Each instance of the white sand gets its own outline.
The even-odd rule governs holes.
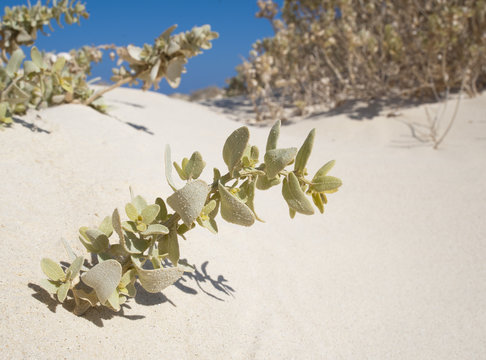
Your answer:
[[[168,287],[162,294],[149,295],[141,291],[120,313],[96,309],[79,318],[47,298],[36,285],[43,276],[39,264],[41,257],[68,260],[59,238],[65,237],[78,253],[85,252],[77,238],[77,229],[84,225],[93,225],[129,200],[128,185],[148,199],[171,195],[163,175],[163,154],[165,143],[170,143],[176,161],[198,149],[209,164],[202,177],[210,181],[213,166],[223,167],[221,152],[224,139],[240,125],[199,105],[168,98],[160,94],[120,88],[106,96],[118,121],[82,106],[70,105],[44,110],[36,124],[50,133],[34,132],[19,124],[0,133],[0,292],[0,358],[93,359],[128,358],[229,359],[486,359],[486,94],[463,102],[455,125],[440,151],[419,145],[398,119],[381,117],[362,121],[351,120],[347,115],[323,116],[282,127],[281,146],[299,146],[312,126],[318,129],[315,148],[309,164],[313,172],[328,159],[338,160],[332,173],[345,181],[341,191],[330,196],[325,215],[298,216],[291,222],[279,188],[257,193],[257,213],[267,221],[247,229],[219,221],[220,233],[215,237],[203,228],[191,231],[180,251],[201,271],[207,261],[206,274],[198,282],[186,276],[179,286]],[[263,150],[268,128],[251,128],[251,141]],[[402,119],[425,118],[421,107],[402,111]],[[129,126],[126,122],[145,127],[146,132]],[[25,119],[32,122],[33,113]]]

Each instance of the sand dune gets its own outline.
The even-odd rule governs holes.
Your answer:
[[[330,196],[325,215],[297,216],[292,222],[278,188],[257,194],[256,210],[266,222],[247,229],[219,221],[220,232],[216,237],[203,228],[192,231],[181,247],[181,255],[197,266],[198,272],[155,296],[142,291],[118,314],[105,309],[93,309],[80,318],[48,298],[38,285],[43,276],[39,264],[41,257],[68,260],[60,240],[63,236],[79,254],[85,252],[76,237],[79,226],[98,224],[102,218],[129,201],[128,185],[148,199],[172,194],[162,173],[164,144],[170,143],[175,161],[199,149],[208,165],[201,178],[210,179],[213,166],[223,167],[221,152],[225,138],[241,125],[201,105],[168,98],[160,94],[120,88],[107,95],[111,118],[79,105],[66,105],[41,111],[39,120],[32,112],[12,128],[0,133],[0,173],[3,179],[0,194],[0,357],[4,359],[33,358],[123,358],[164,357],[176,359],[475,359],[486,358],[486,95],[463,101],[455,125],[442,148],[436,151],[415,141],[402,121],[425,117],[421,107],[405,109],[398,118],[377,117],[355,121],[350,114],[315,117],[282,127],[281,146],[300,146],[310,128],[317,127],[316,144],[308,167],[314,171],[327,160],[338,160],[333,172],[345,182],[340,191]],[[268,128],[251,127],[251,142],[264,148]]]

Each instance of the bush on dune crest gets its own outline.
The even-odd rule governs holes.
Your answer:
[[[365,99],[389,97],[411,98],[416,97],[436,99],[438,94],[463,88],[471,97],[486,87],[486,1],[482,0],[409,0],[405,1],[319,0],[285,0],[281,10],[273,0],[258,0],[260,10],[256,16],[270,20],[275,33],[274,37],[266,38],[255,43],[248,59],[237,68],[238,75],[229,81],[228,93],[235,94],[246,92],[252,100],[258,120],[282,116],[284,106],[291,106],[303,112],[317,104],[333,107],[348,99]]]

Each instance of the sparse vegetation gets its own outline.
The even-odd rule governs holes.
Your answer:
[[[274,37],[262,39],[254,44],[248,60],[237,68],[238,75],[229,81],[228,94],[248,93],[254,105],[257,119],[283,117],[284,106],[296,108],[302,113],[316,105],[334,107],[349,99],[368,99],[390,97],[433,99],[435,93],[456,92],[462,87],[467,94],[473,96],[486,87],[486,2],[482,0],[425,1],[285,0],[281,10],[273,0],[257,0],[260,10],[256,16],[270,20],[275,33]]]

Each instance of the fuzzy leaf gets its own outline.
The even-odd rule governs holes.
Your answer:
[[[176,266],[180,257],[180,253],[178,240],[177,231],[171,231],[168,235],[168,249],[169,259],[172,263],[175,267]]]
[[[305,168],[311,153],[313,147],[315,135],[315,129],[312,129],[309,133],[303,144],[299,150],[296,157],[295,161],[294,170],[295,171],[302,173],[303,172]]]
[[[159,197],[155,200],[155,204],[157,204],[160,208],[160,210],[157,216],[156,221],[158,222],[162,222],[166,220],[168,216],[167,208],[165,204],[164,200]]]
[[[25,57],[23,51],[19,48],[13,52],[5,68],[5,70],[7,74],[10,78],[13,78],[20,68],[23,60]]]
[[[126,213],[130,220],[135,221],[138,219],[139,213],[136,208],[132,203],[128,203],[127,205],[126,203],[125,209]]]
[[[83,256],[79,256],[72,262],[68,269],[69,271],[69,279],[72,280],[77,277],[83,265],[84,259],[84,257]]]
[[[342,185],[342,181],[338,178],[331,176],[324,176],[316,179],[316,183],[313,182],[311,186],[310,185],[310,189],[316,192],[321,192],[332,191],[336,190]]]
[[[249,129],[245,126],[239,128],[232,133],[227,139],[224,145],[223,150],[223,158],[225,162],[231,175],[233,171],[240,161],[246,148],[248,144],[249,138]]]
[[[201,154],[197,151],[195,152],[194,152],[184,168],[184,172],[188,180],[195,179],[199,177],[203,170],[206,164],[203,160]]]
[[[94,289],[101,304],[104,304],[117,287],[121,279],[122,273],[122,267],[118,261],[110,259],[98,264],[85,273],[81,278],[84,283]]]
[[[24,64],[24,73],[28,75],[28,74],[35,73],[39,73],[40,71],[40,69],[34,62],[30,61],[25,61]]]
[[[205,203],[207,195],[209,191],[208,185],[203,180],[195,180],[188,183],[182,188],[167,198],[167,202],[171,208],[179,214],[186,225],[190,226],[199,215]]]
[[[324,205],[321,197],[319,193],[312,193],[312,198],[314,203],[319,210],[321,214],[324,212]]]
[[[96,229],[88,229],[85,233],[87,237],[90,241],[95,253],[100,253],[106,250],[109,246],[109,240],[107,236],[103,233],[100,231]]]
[[[114,230],[117,234],[120,240],[120,245],[124,238],[121,222],[121,219],[119,214],[118,209],[115,209],[111,218],[112,220],[112,226]]]
[[[101,224],[99,225],[98,229],[102,232],[108,237],[109,237],[112,235],[113,231],[112,220],[110,216],[106,216],[103,220]]]
[[[285,149],[275,149],[267,151],[264,157],[265,167],[265,171],[269,180],[277,176],[279,172],[283,170],[286,166],[294,160],[297,152],[297,148],[289,148]]]
[[[48,258],[43,258],[41,261],[41,268],[45,275],[51,280],[56,281],[60,281],[64,279],[65,278],[65,274],[63,270],[59,264],[52,260]]]
[[[175,282],[181,277],[186,270],[184,266],[179,266],[149,270],[142,269],[142,268],[135,265],[139,279],[143,288],[148,292],[152,293],[156,293],[161,291]]]
[[[46,68],[46,64],[44,62],[43,57],[39,50],[34,46],[31,49],[31,58],[33,63],[40,69],[44,69]]]
[[[168,83],[172,88],[176,88],[179,86],[180,82],[181,75],[184,69],[184,64],[185,66],[186,61],[183,57],[178,57],[171,60],[170,61],[167,67],[166,74],[166,79]]]
[[[119,292],[115,289],[107,299],[107,302],[117,313],[120,309],[120,299],[118,293]]]
[[[148,205],[146,201],[142,196],[138,195],[139,196],[134,197],[132,201],[131,202],[137,210],[140,215],[142,212]]]
[[[166,179],[170,187],[175,191],[177,190],[177,189],[173,180],[172,175],[172,167],[171,154],[171,150],[169,145],[166,145],[164,157],[165,161],[165,173]]]
[[[61,284],[61,283],[46,279],[41,279],[40,282],[40,286],[44,289],[50,294],[56,294]]]
[[[246,226],[252,226],[255,220],[255,216],[252,210],[240,200],[231,194],[228,189],[219,182],[218,187],[221,198],[221,216],[227,221],[239,225]]]
[[[310,215],[314,214],[314,210],[311,203],[307,198],[305,194],[300,187],[299,182],[297,178],[292,171],[283,181],[282,190],[282,194],[287,203],[289,207],[295,211],[303,214]]]
[[[66,60],[64,57],[60,56],[56,58],[56,60],[52,67],[52,71],[55,73],[60,74],[64,67],[66,62]]]
[[[164,235],[169,233],[169,229],[165,226],[160,224],[150,224],[145,231],[141,233],[141,234],[145,236],[156,235],[160,235],[158,234]]]
[[[155,204],[153,204],[144,208],[141,212],[143,222],[148,225],[149,224],[153,222],[156,218],[160,210],[159,206]]]
[[[57,293],[57,297],[59,302],[63,303],[66,298],[72,282],[68,281],[65,283],[64,283],[58,288]]]
[[[277,148],[277,144],[280,132],[281,121],[277,120],[270,130],[267,140],[266,149],[266,151],[272,150]]]
[[[279,177],[275,177],[275,178],[269,180],[266,175],[259,175],[257,179],[256,184],[257,189],[262,190],[266,190],[273,186],[278,185],[281,181]]]
[[[317,171],[312,180],[312,182],[319,182],[319,178],[326,176],[329,171],[333,168],[335,164],[335,160],[331,160],[324,165]]]

